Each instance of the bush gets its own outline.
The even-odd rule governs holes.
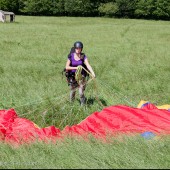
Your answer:
[[[110,2],[109,3],[105,3],[100,6],[98,10],[99,10],[100,15],[104,16],[108,16],[111,17],[115,16],[118,11],[118,7],[116,3]]]

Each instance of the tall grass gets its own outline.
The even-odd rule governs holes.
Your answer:
[[[145,140],[139,137],[140,136],[130,137],[124,137],[120,140],[114,138],[108,143],[103,143],[92,138],[90,142],[86,142],[82,140],[74,139],[67,139],[64,141],[57,141],[56,145],[52,144],[36,143],[31,145],[31,147],[26,145],[18,148],[13,148],[7,145],[0,144],[1,154],[0,167],[6,169],[16,169],[20,168],[29,169],[39,169],[43,168],[48,169],[164,169],[162,168],[168,169],[170,165],[170,161],[169,152],[170,148],[169,146],[170,138],[165,136],[163,140]]]
[[[43,127],[54,125],[62,130],[67,125],[76,124],[95,111],[100,111],[104,107],[118,104],[122,104],[136,107],[140,100],[147,100],[157,105],[170,104],[170,47],[170,23],[165,21],[153,21],[125,19],[93,18],[65,17],[46,17],[16,16],[16,22],[12,23],[0,23],[0,89],[0,109],[5,109],[14,108],[20,117],[25,117],[35,122],[38,126]],[[124,159],[122,154],[123,150],[112,145],[115,149],[110,153],[109,146],[99,146],[104,148],[103,155],[101,155],[101,159],[108,159],[100,162],[100,157],[95,156],[101,153],[98,150],[97,145],[91,146],[83,143],[78,146],[77,145],[68,145],[71,147],[69,151],[60,148],[63,155],[60,165],[49,155],[56,156],[59,146],[51,147],[52,146],[37,145],[28,149],[22,149],[15,152],[7,146],[1,145],[6,154],[2,160],[4,163],[6,158],[13,162],[9,167],[23,167],[23,164],[17,165],[14,163],[16,158],[21,163],[29,158],[29,154],[34,156],[30,160],[31,162],[38,157],[40,157],[40,164],[36,164],[37,167],[62,167],[66,168],[87,167],[104,168],[135,167],[155,167],[159,167],[157,160],[160,159],[166,162],[167,158],[162,158],[159,154],[158,159],[152,160],[152,156],[156,154],[155,148],[151,149],[153,153],[148,160],[152,162],[145,164],[148,157],[143,145],[141,153],[133,152],[132,146],[127,146],[127,150],[135,155],[141,154],[139,159],[130,157],[126,154]],[[78,92],[77,99],[74,104],[69,104],[69,88],[65,79],[61,73],[65,65],[68,53],[73,44],[77,40],[84,42],[84,51],[87,55],[90,63],[96,74],[96,82],[92,81],[87,85],[85,94],[87,98],[87,105],[84,107],[80,107]],[[87,146],[87,156],[85,160],[84,154],[77,156],[76,147],[82,152]],[[119,162],[112,162],[114,154],[114,161],[120,157]],[[160,168],[170,164],[160,164]],[[144,157],[142,163],[137,162]],[[72,166],[71,164],[72,160],[76,163]],[[48,156],[47,162],[45,157],[46,153]],[[136,144],[137,150],[140,145]],[[33,166],[29,164],[28,168]],[[160,143],[156,147],[160,147]],[[72,155],[68,157],[68,153]],[[130,163],[126,162],[130,159]],[[96,154],[91,154],[96,151]],[[41,151],[43,155],[41,158]]]

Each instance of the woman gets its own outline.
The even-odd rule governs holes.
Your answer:
[[[78,84],[76,81],[74,75],[75,77],[75,73],[79,65],[80,66],[85,66],[89,71],[92,75],[94,79],[95,78],[95,74],[90,64],[89,63],[86,55],[82,53],[83,47],[83,43],[79,41],[76,41],[74,44],[74,46],[75,52],[71,53],[68,57],[68,59],[66,63],[66,71],[68,71],[72,74],[69,75],[73,75],[73,79],[71,83],[70,81],[70,101],[74,101],[76,92],[76,88],[80,89],[79,90],[80,99],[81,105],[84,105],[85,103],[85,98],[84,94],[85,88],[85,80],[86,74],[85,70],[82,70],[82,79]]]

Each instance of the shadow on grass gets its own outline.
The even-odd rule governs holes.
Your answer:
[[[100,102],[98,103],[104,105],[102,106],[107,106],[107,104],[105,100],[101,99],[96,100],[96,98],[92,97],[93,98],[88,98],[86,102],[88,106],[93,105],[94,105],[95,102]]]

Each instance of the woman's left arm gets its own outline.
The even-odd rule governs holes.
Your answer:
[[[87,67],[89,71],[90,71],[93,77],[95,78],[95,74],[90,64],[89,63],[87,57],[84,61],[84,63]]]

